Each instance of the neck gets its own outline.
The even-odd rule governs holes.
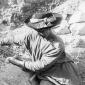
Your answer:
[[[51,30],[51,29],[47,30],[46,30],[41,33],[41,36],[47,39],[47,40],[53,42],[51,41],[55,41],[56,37],[55,35]]]

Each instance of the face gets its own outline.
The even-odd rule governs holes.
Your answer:
[[[39,35],[45,38],[46,38],[50,35],[51,31],[51,29],[46,29],[44,30],[40,30],[38,31]]]

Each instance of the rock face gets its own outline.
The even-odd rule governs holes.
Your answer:
[[[65,49],[66,53],[70,54],[68,55],[72,55],[71,56],[75,62],[76,63],[78,64],[79,68],[79,69],[81,73],[80,73],[83,80],[84,81],[85,81],[85,0],[81,0],[79,4],[75,4],[75,6],[77,6],[75,10],[77,11],[74,11],[74,9],[70,9],[69,11],[69,7],[73,6],[73,4],[66,4],[66,6],[62,5],[60,6],[62,7],[56,7],[53,11],[53,12],[65,14],[66,13],[67,14],[71,14],[71,15],[68,20],[64,18],[67,22],[67,24],[64,23],[63,26],[61,22],[61,26],[62,25],[60,28],[56,28],[55,31],[57,34],[57,35],[61,37],[64,42],[65,46]],[[65,7],[67,7],[66,9],[67,11],[65,12]],[[85,82],[83,82],[83,84],[81,85],[85,85]],[[76,3],[78,0],[75,0]],[[63,11],[64,9],[64,13]]]
[[[85,35],[85,23],[75,23],[71,25],[70,28],[72,34],[75,35],[75,34],[83,36],[81,35]]]
[[[78,4],[79,4],[81,0],[68,0],[64,3],[66,4],[62,4],[57,7],[53,9],[53,12],[59,13],[72,14],[77,10]]]
[[[85,5],[85,1],[84,1],[80,3],[77,11],[74,12],[76,13],[73,13],[69,20],[68,20],[66,25],[64,22],[63,26],[61,22],[61,26],[62,25],[60,28],[56,28],[56,33],[58,34],[62,34],[60,36],[63,40],[66,46],[67,45],[71,45],[71,47],[76,47],[77,46],[78,47],[85,48],[84,44],[85,46],[85,39],[84,41],[85,35],[85,13],[83,8],[82,5],[83,3],[83,7]],[[65,29],[69,29],[70,33],[69,31],[68,34],[66,34],[64,33],[68,31]]]
[[[77,23],[81,22],[85,22],[85,13],[83,13],[80,11],[76,11],[72,16],[69,21],[69,24]]]
[[[85,5],[85,1],[81,3],[78,9],[79,10],[75,12],[70,19],[68,23],[71,24],[70,27],[70,29],[73,35],[74,34],[81,35],[82,36],[83,35],[84,37],[85,33],[85,12],[82,6],[84,6]]]
[[[60,27],[59,27],[53,30],[59,35],[63,35],[68,34],[70,33],[70,29],[69,31],[68,26],[69,26],[66,20],[63,20],[61,23]]]

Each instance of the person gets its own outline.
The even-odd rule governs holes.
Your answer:
[[[47,14],[51,14],[49,18],[46,16],[47,17],[43,17],[46,19],[42,19],[42,17],[39,17],[41,18],[36,20],[33,18],[35,21],[35,22],[30,21],[32,22],[27,23],[27,26],[30,26],[28,34],[27,33],[26,31],[27,36],[24,39],[25,43],[24,41],[27,50],[28,50],[29,55],[27,55],[31,60],[29,61],[19,60],[15,58],[11,57],[7,58],[8,61],[13,64],[27,69],[35,73],[35,77],[36,75],[40,82],[40,85],[80,85],[80,80],[78,70],[76,65],[75,64],[65,52],[64,44],[61,38],[59,38],[53,30],[54,26],[59,26],[60,22],[61,24],[62,16],[59,15],[61,14],[49,13]],[[43,20],[45,21],[43,23],[46,25],[44,26],[41,24]],[[1,40],[3,44],[3,41],[8,40],[6,39],[2,40]],[[15,36],[13,36],[13,39],[15,39]],[[38,24],[38,27],[36,24],[37,22]],[[44,16],[44,14],[41,15]],[[9,39],[12,40],[12,38]],[[39,20],[39,24],[38,21],[38,20]],[[18,35],[17,38],[18,40]],[[22,56],[24,56],[23,54]]]

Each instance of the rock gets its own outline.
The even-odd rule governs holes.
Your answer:
[[[85,20],[85,1],[84,1],[80,3],[77,11],[74,12],[69,21],[69,25],[70,24],[78,22],[84,22]]]
[[[57,13],[61,13],[62,15],[62,13],[67,14],[72,14],[77,10],[78,6],[78,4],[79,4],[81,0],[67,0],[66,2],[54,8],[52,11]]]
[[[81,58],[85,56],[85,48],[81,48],[77,47],[75,48],[70,46],[72,45],[68,45],[65,49],[66,53],[67,53],[71,56],[73,57],[71,58],[78,59],[76,58]]]
[[[69,44],[66,45],[69,45],[74,48],[77,48],[75,47],[80,48],[85,48],[85,36],[80,36],[77,35],[73,36],[68,37],[70,38],[65,37],[64,42]],[[66,40],[66,41],[65,42],[65,40]]]
[[[65,45],[69,45],[70,44],[75,40],[78,41],[76,40],[80,39],[80,36],[76,35],[74,36],[70,34],[66,34],[68,35],[59,35],[60,37],[63,41]],[[73,47],[75,46],[74,44]]]
[[[77,35],[73,36],[70,34],[66,34],[68,35],[59,35],[59,36],[63,41],[65,45],[65,46],[69,45],[74,48],[78,47],[81,48],[85,48],[85,36],[81,36]]]
[[[69,31],[68,26],[69,26],[66,20],[63,20],[60,25],[61,26],[53,30],[57,33],[56,34],[60,35],[69,34],[70,33],[70,29]]]
[[[26,72],[24,71],[20,68],[16,66],[11,64],[6,64],[8,65],[3,66],[0,71],[0,85],[31,85],[29,81],[29,80],[33,74],[34,73],[32,73],[29,71]],[[35,78],[32,82],[33,83],[34,81],[34,84],[32,85],[37,85],[39,84],[35,82]]]
[[[74,23],[76,24],[72,24],[70,27],[71,32],[73,35],[77,34],[78,35],[82,35],[80,36],[85,35],[85,23]]]
[[[80,38],[81,39],[75,39],[70,43],[68,44],[72,45],[70,46],[76,48],[77,47],[81,48],[85,48],[85,41],[84,40]]]
[[[70,17],[72,18],[70,18],[68,23],[71,24],[80,22],[84,22],[85,20],[85,13],[79,12],[81,11],[77,11]]]
[[[85,13],[85,0],[83,0],[79,5],[78,10],[84,13]]]
[[[85,48],[85,36],[80,36],[80,38],[77,45],[76,46],[81,48]]]
[[[70,32],[68,28],[61,28],[58,30],[56,30],[56,33],[59,35],[69,34]]]
[[[76,45],[76,47],[85,48],[85,41],[81,39],[80,39]]]

